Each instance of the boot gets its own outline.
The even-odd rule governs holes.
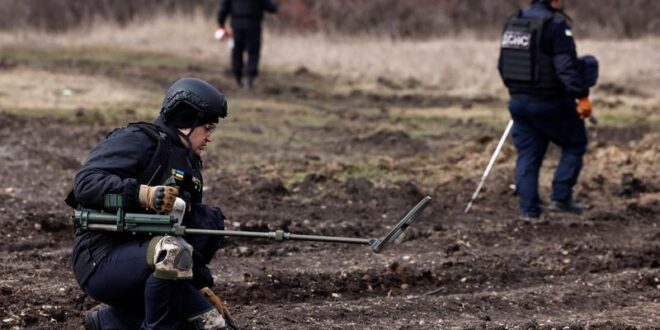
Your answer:
[[[562,202],[553,200],[547,209],[552,212],[571,213],[579,214],[584,210],[585,206],[581,203],[572,200],[568,202]]]
[[[96,311],[86,311],[84,314],[84,329],[87,330],[100,330],[101,328],[98,316],[98,310],[94,310]]]
[[[519,220],[526,222],[533,223],[541,222],[542,221],[541,216],[540,214],[530,214],[524,213],[519,216]]]

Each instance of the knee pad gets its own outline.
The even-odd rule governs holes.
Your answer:
[[[214,307],[213,308],[203,313],[196,316],[192,317],[187,320],[188,324],[188,329],[197,329],[201,330],[212,329],[226,329],[226,323],[220,312]]]
[[[154,271],[154,275],[156,278],[173,280],[190,279],[193,277],[192,267],[193,265],[192,254],[193,250],[192,246],[185,241],[182,237],[172,236],[157,236],[152,239],[149,244],[147,256],[147,263]]]

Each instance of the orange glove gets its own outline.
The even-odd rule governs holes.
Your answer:
[[[592,107],[592,105],[588,97],[584,97],[579,99],[578,98],[577,111],[580,116],[580,118],[585,119],[591,117]]]

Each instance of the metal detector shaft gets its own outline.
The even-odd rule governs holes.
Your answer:
[[[279,230],[272,232],[233,231],[231,230],[215,230],[188,228],[181,226],[174,227],[168,232],[164,232],[160,234],[183,235],[193,235],[197,234],[219,236],[227,236],[270,239],[275,241],[292,240],[315,241],[338,243],[360,244],[367,245],[371,244],[373,239],[369,239],[342,237],[293,234]],[[115,225],[97,224],[92,224],[88,225],[89,230],[102,231],[119,231]]]
[[[272,232],[258,232],[240,231],[218,230],[213,230],[195,229],[189,228],[191,229],[185,229],[185,234],[198,234],[213,235],[228,236],[241,237],[262,238],[271,239],[276,241],[291,240],[314,241],[336,243],[363,244],[369,245],[372,239],[327,236],[311,235],[293,234],[279,230]]]
[[[188,228],[176,224],[176,219],[170,216],[162,215],[127,213],[118,210],[117,214],[101,212],[90,210],[78,210],[74,212],[73,219],[83,230],[140,233],[145,233],[155,235],[208,235],[271,239],[276,241],[293,240],[314,241],[332,243],[341,243],[369,245],[375,253],[379,253],[393,242],[417,217],[432,198],[427,196],[423,199],[400,220],[398,224],[381,240],[374,238],[358,238],[327,236],[293,234],[279,230],[272,232],[258,232]]]
[[[503,146],[504,142],[505,142],[514,123],[512,119],[507,123],[508,124],[489,162],[486,168],[476,189],[466,207],[464,213],[468,213],[474,201],[477,197],[487,177],[493,166],[495,161]]]

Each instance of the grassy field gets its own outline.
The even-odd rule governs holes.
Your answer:
[[[229,51],[225,43],[219,43],[212,39],[214,23],[200,13],[191,18],[161,16],[121,28],[109,23],[98,22],[90,28],[59,34],[46,34],[30,30],[17,33],[0,33],[3,69],[0,73],[0,109],[32,113],[83,112],[86,118],[107,118],[117,111],[120,115],[127,109],[145,115],[159,105],[163,81],[175,77],[174,72],[193,72],[200,67],[216,67],[219,75],[227,68]],[[321,35],[281,35],[266,32],[261,66],[267,75],[305,70],[339,81],[317,87],[331,89],[331,93],[346,95],[356,90],[366,93],[428,96],[473,98],[490,97],[504,101],[506,94],[496,70],[497,40],[478,40],[470,37],[413,42],[376,39],[329,37]],[[660,96],[659,39],[596,41],[582,40],[578,39],[579,52],[597,55],[601,63],[601,75],[599,85],[592,93],[597,112],[603,124],[621,126],[658,122]],[[481,118],[496,117],[495,127],[502,126],[507,112],[488,105],[466,111],[460,109],[437,111],[425,105],[423,111],[409,112],[404,110],[421,107],[403,102],[389,107],[387,115],[414,122],[420,128],[411,133],[417,136],[435,130],[432,126],[446,118]],[[230,97],[233,106],[243,114],[250,111],[252,101],[239,93]],[[140,73],[163,69],[173,71],[172,76],[148,80],[140,79]],[[122,67],[133,67],[128,77]],[[104,74],[99,74],[95,67],[103,67]],[[87,66],[88,70],[69,70]],[[123,72],[114,76],[111,71]]]
[[[274,84],[284,90],[321,91],[323,97],[339,97],[363,117],[379,118],[368,129],[347,123],[340,109],[324,109],[322,99],[315,102],[313,92],[303,104],[286,96],[269,100],[235,89],[227,72],[228,45],[215,42],[211,37],[214,26],[198,14],[191,20],[165,16],[120,28],[110,23],[99,23],[90,29],[54,34],[25,31],[18,34],[0,33],[2,48],[0,79],[0,110],[26,114],[53,115],[75,121],[105,124],[120,124],[132,118],[151,120],[159,106],[164,86],[180,75],[202,75],[216,78],[215,84],[228,90],[231,117],[218,138],[260,145],[255,154],[241,154],[241,161],[231,162],[226,166],[233,167],[249,163],[263,164],[273,161],[263,157],[259,150],[285,147],[283,152],[273,152],[280,157],[300,145],[312,147],[326,143],[312,130],[339,124],[364,136],[381,132],[402,131],[414,139],[455,132],[468,136],[476,132],[459,132],[456,122],[477,122],[496,132],[502,129],[509,117],[505,109],[506,94],[495,68],[498,41],[469,38],[411,42],[380,39],[358,39],[329,37],[321,35],[284,35],[266,34],[262,67],[266,84]],[[602,125],[613,127],[633,127],[645,124],[653,126],[659,123],[660,55],[654,50],[660,46],[660,39],[615,41],[582,41],[578,43],[581,53],[595,54],[601,61],[601,82],[592,94],[596,112]],[[384,160],[362,160],[358,165],[350,167],[347,172],[375,179],[386,174],[378,168]],[[303,178],[306,171],[288,171],[286,162],[276,166],[289,181]],[[432,172],[421,180],[438,182],[437,173]],[[262,121],[264,112],[274,115],[266,122]],[[360,101],[374,98],[382,100],[376,102]],[[360,159],[358,154],[343,157]]]
[[[432,205],[391,251],[373,256],[368,250],[336,245],[300,244],[281,245],[237,239],[229,242],[210,266],[219,291],[245,329],[367,328],[372,329],[651,329],[658,323],[660,236],[658,227],[660,140],[660,63],[657,52],[660,39],[609,41],[578,40],[579,52],[596,54],[601,60],[601,81],[592,96],[601,125],[589,127],[590,145],[575,195],[591,204],[583,216],[554,215],[544,223],[528,224],[517,220],[517,200],[512,189],[515,149],[507,142],[471,214],[462,212],[509,118],[505,93],[495,69],[498,42],[465,37],[414,42],[307,35],[265,35],[263,73],[254,90],[237,89],[227,68],[228,48],[212,39],[213,23],[199,15],[191,20],[165,16],[120,28],[110,23],[98,23],[90,29],[57,34],[33,32],[0,33],[0,172],[7,174],[0,185],[0,256],[6,265],[0,272],[0,328],[79,328],[82,312],[98,305],[77,287],[70,270],[71,227],[70,210],[61,203],[89,150],[114,127],[138,120],[151,120],[157,115],[164,91],[174,79],[190,75],[204,78],[225,91],[229,101],[229,117],[221,121],[213,142],[204,153],[205,202],[224,207],[229,230],[287,230],[307,234],[378,237],[424,195],[433,195]],[[541,176],[541,194],[547,196],[558,157],[558,148],[550,148]]]
[[[270,69],[305,67],[315,72],[355,79],[365,83],[373,83],[380,78],[400,82],[411,78],[424,86],[447,93],[478,95],[484,94],[502,96],[506,94],[496,70],[498,40],[479,40],[469,36],[425,41],[395,41],[387,39],[368,38],[332,37],[317,34],[305,35],[280,35],[267,32],[264,37],[263,63]],[[159,16],[150,20],[133,23],[121,28],[109,23],[98,22],[88,29],[81,29],[59,34],[46,34],[34,31],[6,32],[0,33],[0,43],[5,47],[15,47],[31,49],[125,49],[143,52],[152,52],[194,60],[212,61],[224,66],[228,63],[228,51],[226,43],[218,43],[211,37],[216,25],[206,15],[199,13],[191,17]],[[600,84],[638,90],[657,102],[657,91],[660,86],[660,73],[658,69],[660,39],[650,38],[631,40],[585,40],[576,35],[579,54],[593,54],[599,59],[601,66]],[[144,65],[160,65],[152,57]],[[99,57],[99,52],[89,55]],[[133,62],[141,59],[127,58]]]

